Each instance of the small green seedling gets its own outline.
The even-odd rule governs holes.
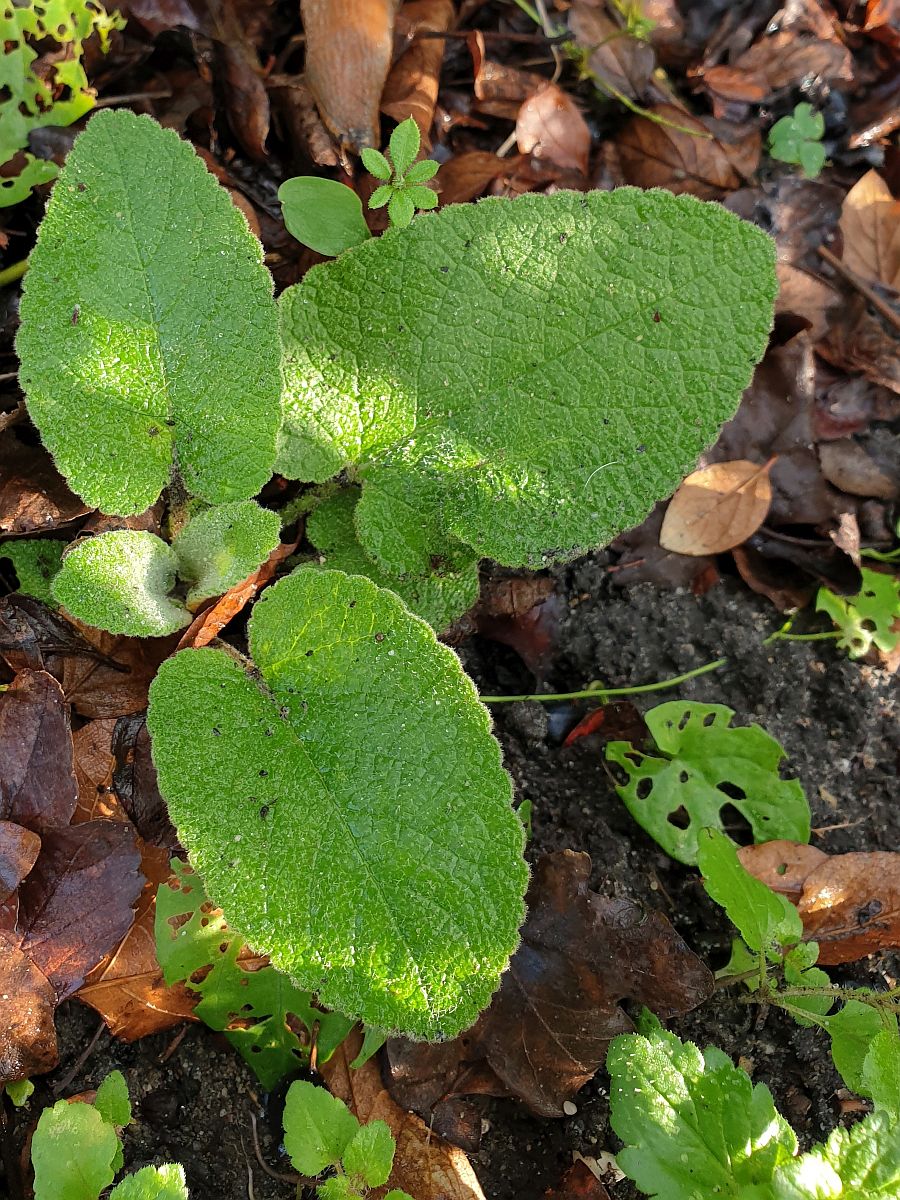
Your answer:
[[[409,226],[417,209],[427,210],[437,208],[438,196],[432,188],[424,186],[437,172],[439,165],[435,160],[426,159],[416,162],[420,147],[420,130],[411,116],[398,125],[392,133],[389,144],[389,159],[379,151],[369,148],[361,151],[362,161],[368,172],[383,183],[370,196],[369,207],[374,210],[387,205],[391,225],[401,229]]]
[[[112,1183],[123,1162],[120,1132],[132,1119],[126,1081],[120,1072],[114,1070],[98,1087],[93,1104],[61,1100],[41,1113],[31,1144],[31,1157],[34,1170],[34,1200],[97,1200]],[[158,1167],[146,1167],[122,1179],[108,1194],[108,1200],[189,1200],[183,1168],[175,1163]]]
[[[192,614],[205,600],[221,594],[242,581],[263,562],[279,543],[280,523],[278,516],[248,500],[217,506],[195,515],[170,545],[149,531],[115,530],[79,541],[63,557],[61,567],[51,584],[52,598],[79,620],[112,633],[146,637],[166,636],[189,624]],[[172,595],[178,576],[188,587],[186,599]]]
[[[780,744],[758,725],[736,728],[730,725],[735,712],[725,706],[673,700],[647,712],[646,723],[656,743],[658,754],[642,753],[627,742],[609,742],[606,757],[624,770],[629,780],[616,788],[632,816],[675,860],[696,865],[700,833],[705,827],[723,828],[722,808],[732,804],[750,823],[756,842],[782,838],[804,842],[809,838],[811,812],[800,781],[780,778],[779,767],[786,754]]]
[[[797,103],[792,115],[783,117],[772,126],[769,132],[769,152],[773,158],[786,163],[801,166],[808,179],[817,177],[825,164],[826,152],[821,140],[825,131],[824,116],[807,103]]]
[[[280,186],[278,194],[286,227],[293,237],[320,254],[333,257],[369,239],[371,235],[366,223],[360,198],[352,188],[333,180],[311,176],[302,176],[289,179]]]
[[[287,1095],[284,1113],[285,1148],[295,1168],[305,1176],[316,1177],[327,1171],[333,1172],[315,1186],[320,1200],[363,1200],[370,1190],[384,1186],[390,1177],[396,1146],[395,1140],[387,1124],[379,1119],[362,1125],[341,1100],[322,1088],[303,1080],[292,1083]],[[384,1200],[412,1200],[407,1193],[399,1189],[391,1189]]]
[[[708,1197],[736,1200],[895,1200],[900,1193],[900,1126],[890,1113],[878,1110],[848,1130],[838,1127],[824,1143],[799,1156],[797,1136],[776,1109],[768,1087],[755,1083],[717,1047],[699,1048],[664,1030],[657,1019],[645,1009],[636,1033],[620,1036],[611,1043],[606,1065],[611,1077],[611,1125],[626,1147],[616,1155],[618,1165],[646,1195],[663,1200],[704,1200]]]
[[[5,542],[0,548],[0,563],[6,560],[12,565],[18,584],[17,591],[33,597],[48,605],[54,604],[51,588],[52,581],[59,570],[67,543],[61,539],[19,539]]]
[[[817,595],[816,609],[828,613],[839,630],[838,646],[846,650],[852,659],[861,658],[874,647],[886,653],[893,651],[900,643],[900,579],[890,574],[863,568],[861,591],[854,597],[840,597],[823,586]]]
[[[0,165],[5,166],[21,153],[25,163],[17,173],[0,176],[0,208],[24,201],[34,186],[54,179],[59,171],[55,163],[26,152],[30,132],[44,126],[69,126],[90,111],[96,102],[82,61],[87,40],[96,33],[102,53],[108,52],[111,32],[125,28],[125,21],[117,10],[109,14],[97,0],[31,0],[30,4],[6,0],[0,8],[0,39],[3,45],[0,67],[4,94],[0,101]],[[55,42],[59,52],[43,55],[39,71],[34,68],[39,52]]]
[[[34,1083],[29,1079],[12,1081],[7,1082],[4,1089],[15,1107],[22,1107],[26,1105],[34,1091]]]

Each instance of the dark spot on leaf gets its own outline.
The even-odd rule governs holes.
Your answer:
[[[382,643],[385,639],[385,634],[380,632],[374,635],[374,639],[377,643]]]
[[[883,907],[882,903],[877,899],[872,899],[870,902],[857,911],[857,921],[860,926],[865,925],[875,917],[882,911]]]
[[[653,321],[658,324],[661,320],[661,316],[658,310],[653,313]]]

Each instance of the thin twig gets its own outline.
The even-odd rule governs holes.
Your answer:
[[[101,1021],[90,1042],[63,1079],[57,1082],[52,1088],[53,1096],[59,1096],[72,1082],[86,1062],[106,1029],[105,1021]]]
[[[159,1065],[164,1064],[172,1057],[179,1047],[184,1039],[190,1027],[186,1021],[182,1028],[174,1037],[159,1059]]]
[[[250,1117],[253,1143],[257,1160],[263,1172],[271,1178],[281,1182],[288,1182],[296,1185],[313,1186],[317,1181],[313,1178],[300,1175],[277,1172],[270,1168],[263,1158],[259,1143],[255,1114],[251,1110]]]
[[[825,247],[821,246],[818,251],[819,255],[861,293],[872,306],[891,324],[900,332],[900,314],[896,311],[885,301],[852,269]]]

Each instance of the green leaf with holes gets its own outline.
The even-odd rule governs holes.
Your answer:
[[[255,606],[248,630],[253,667],[222,649],[186,650],[165,662],[152,686],[148,721],[160,786],[182,841],[214,900],[251,945],[328,1006],[382,1029],[435,1038],[464,1030],[486,1006],[518,940],[526,878],[522,826],[511,806],[511,782],[503,767],[488,715],[455,655],[394,594],[363,578],[336,571],[304,569],[270,587]],[[198,718],[184,723],[186,708]]]
[[[60,539],[21,539],[9,541],[0,546],[0,562],[5,559],[12,563],[18,582],[18,591],[31,596],[51,606],[55,603],[51,590],[52,580],[58,572],[67,543]]]
[[[241,214],[188,143],[148,118],[122,110],[100,112],[75,142],[49,202],[25,280],[17,347],[30,416],[71,487],[88,503],[110,513],[133,514],[155,502],[176,467],[189,493],[216,504],[253,496],[271,476],[280,417],[280,376],[276,309],[260,245]]]
[[[320,483],[349,468],[363,488],[356,523],[364,548],[391,572],[426,575],[430,558],[455,540],[503,564],[541,567],[603,544],[644,518],[654,502],[670,494],[733,412],[768,339],[776,287],[773,244],[766,235],[716,205],[669,193],[622,188],[583,195],[565,192],[445,207],[314,268],[280,300],[284,346],[285,410],[278,469],[290,477]]]
[[[817,596],[816,609],[827,613],[839,628],[838,646],[847,650],[851,658],[863,657],[873,646],[888,654],[900,643],[900,580],[893,575],[862,568],[862,588],[856,596],[841,597],[822,587]]]
[[[309,517],[306,528],[308,538],[319,552],[321,565],[353,574],[365,575],[378,585],[395,591],[412,611],[428,622],[440,634],[477,602],[479,592],[478,562],[473,552],[459,544],[448,548],[445,555],[432,561],[430,572],[425,576],[393,575],[381,569],[362,547],[356,530],[354,518],[360,489],[347,488],[324,500]]]
[[[208,598],[221,595],[245,579],[262,564],[280,542],[280,521],[277,514],[261,507],[250,499],[216,506],[200,513],[191,520],[173,541],[172,546],[178,561],[178,576],[191,585],[186,602],[189,610],[194,611]]]
[[[159,637],[171,634],[189,623],[190,617],[183,605],[168,595],[174,586],[178,559],[172,548],[153,534],[144,531],[122,530],[109,532],[78,541],[64,556],[61,569],[52,582],[52,596],[67,611],[86,624],[118,634],[140,637]]]
[[[756,842],[782,838],[807,843],[810,833],[810,811],[802,786],[796,779],[782,779],[778,770],[785,753],[780,744],[759,726],[731,727],[734,710],[720,705],[673,701],[652,708],[645,717],[659,753],[646,755],[627,742],[610,742],[606,749],[607,758],[625,770],[628,780],[616,789],[632,816],[672,857],[691,866],[697,863],[699,833],[705,826],[723,831],[722,808],[731,804],[749,822]]]
[[[275,967],[239,959],[246,942],[230,928],[222,914],[208,901],[200,877],[183,862],[172,861],[173,877],[158,889],[155,922],[157,956],[167,985],[182,982],[201,995],[194,1013],[212,1029],[222,1031],[254,1071],[265,1089],[270,1090],[309,1057],[292,1026],[299,1021],[311,1036],[314,1025],[318,1025],[317,1048],[319,1062],[326,1062],[351,1030],[353,1022],[337,1013],[327,1013],[313,1006],[311,994],[299,989]]]

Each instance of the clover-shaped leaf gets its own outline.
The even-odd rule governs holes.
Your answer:
[[[654,707],[645,716],[659,754],[644,754],[622,740],[607,744],[606,755],[626,772],[629,780],[616,788],[632,816],[671,856],[686,864],[697,864],[699,832],[706,827],[723,830],[722,809],[731,804],[749,821],[756,842],[780,838],[808,842],[810,827],[809,807],[802,786],[796,779],[782,780],[778,767],[786,754],[777,741],[757,725],[735,728],[730,724],[735,712],[726,706],[676,701]]]

